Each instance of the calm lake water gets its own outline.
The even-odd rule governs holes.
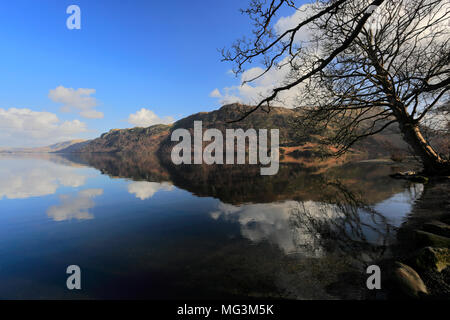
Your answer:
[[[332,299],[365,298],[365,268],[376,260],[389,255],[388,244],[395,240],[395,229],[407,218],[414,201],[422,192],[422,185],[392,179],[387,176],[395,169],[392,164],[364,162],[335,167],[313,167],[303,164],[282,165],[278,175],[271,177],[259,177],[259,168],[236,166],[221,167],[193,166],[186,168],[164,168],[153,155],[129,156],[99,155],[0,155],[0,299],[35,298],[147,298],[155,299],[226,298],[239,297],[309,299]],[[66,287],[66,268],[70,265],[79,265],[82,273],[82,290],[69,291]]]

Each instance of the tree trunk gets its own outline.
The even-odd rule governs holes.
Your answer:
[[[420,157],[424,168],[424,173],[431,175],[450,175],[450,163],[448,160],[442,159],[439,155],[430,145],[423,136],[418,125],[409,123],[400,122],[399,125],[405,141],[411,146],[416,155]]]

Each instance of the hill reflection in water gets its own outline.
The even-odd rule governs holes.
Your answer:
[[[344,188],[351,192],[364,193],[364,203],[369,204],[378,203],[405,189],[405,182],[391,179],[388,175],[397,169],[393,165],[374,162],[358,162],[337,166],[327,163],[322,166],[306,166],[299,163],[281,163],[279,173],[273,176],[261,176],[258,165],[185,165],[175,166],[171,164],[162,164],[156,155],[151,153],[135,154],[107,154],[83,153],[81,154],[66,154],[61,156],[76,163],[91,166],[103,173],[115,178],[127,178],[137,181],[160,182],[168,182],[197,196],[204,197],[213,197],[230,204],[257,203],[265,203],[284,200],[302,200],[323,201],[328,195],[330,181],[339,181]]]

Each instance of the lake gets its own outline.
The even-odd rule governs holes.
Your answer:
[[[396,165],[386,162],[360,162],[334,166],[312,166],[299,163],[282,165],[277,176],[259,176],[259,167],[247,165],[168,167],[161,165],[155,155],[82,154],[78,155],[36,154],[2,154],[0,161],[0,299],[82,299],[86,298],[115,299],[272,298],[307,299],[362,299],[366,297],[367,266],[390,255],[389,244],[395,241],[395,231],[407,218],[414,202],[422,193],[423,185],[389,178],[388,174],[399,169]],[[77,264],[81,269],[82,290],[68,290],[66,286],[66,267]]]

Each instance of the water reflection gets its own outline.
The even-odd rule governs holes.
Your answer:
[[[90,166],[100,170],[101,174],[106,174],[113,177],[127,178],[139,181],[144,180],[154,182],[171,181],[168,171],[161,164],[159,158],[156,154],[147,152],[142,152],[140,153],[89,153],[59,154],[60,158],[64,158],[68,161]]]
[[[424,192],[425,188],[424,184],[414,183],[413,184],[405,186],[405,189],[401,192],[395,194],[387,199],[380,202],[375,205],[375,209],[380,212],[382,212],[384,216],[390,220],[391,225],[398,227],[404,222],[404,217],[408,216],[412,212],[413,206],[418,199],[421,198]]]
[[[93,208],[95,206],[95,202],[92,199],[103,194],[103,189],[87,189],[80,191],[74,196],[71,194],[60,195],[60,200],[61,204],[50,207],[47,211],[47,215],[55,221],[62,221],[75,219],[78,220],[94,219],[93,215],[89,213],[89,209]]]
[[[156,182],[138,181],[137,182],[133,182],[128,185],[128,191],[130,194],[134,194],[137,198],[141,200],[145,200],[151,198],[156,192],[161,191],[170,191],[174,190],[174,186],[169,183],[165,182],[161,183]]]
[[[239,223],[243,237],[255,243],[266,241],[279,247],[286,254],[300,254],[301,256],[319,258],[329,254],[351,255],[358,260],[372,261],[380,257],[389,243],[393,240],[393,231],[407,215],[408,210],[396,210],[398,205],[411,208],[411,203],[420,196],[423,186],[418,184],[412,186],[403,192],[396,194],[379,205],[371,206],[365,201],[362,194],[351,191],[338,181],[328,182],[324,181],[321,201],[288,201],[266,204],[246,204],[238,206],[220,203],[216,211],[211,211],[210,215],[214,220],[222,219]]]
[[[389,177],[393,166],[374,163],[355,163],[331,168],[320,166],[315,167],[298,164],[280,164],[279,174],[272,176],[261,176],[259,166],[243,165],[185,165],[175,166],[171,164],[161,163],[157,155],[145,153],[136,153],[132,154],[76,154],[60,155],[72,161],[91,166],[112,177],[125,178],[141,181],[168,183],[202,197],[214,197],[225,203],[237,205],[248,203],[271,203],[285,200],[314,201],[323,201],[324,180],[339,179],[351,191],[371,190],[363,195],[366,202],[370,204],[378,203],[389,198],[393,195],[404,191],[406,184],[402,181],[394,180]]]
[[[178,166],[156,162],[152,166],[148,159],[158,160],[157,156],[149,157],[147,153],[126,155],[96,154],[81,154],[78,161],[93,165],[102,172],[114,177],[123,177],[139,180],[128,184],[128,192],[143,200],[151,198],[159,190],[171,191],[174,185],[191,192],[195,195],[217,198],[221,201],[216,209],[209,213],[213,219],[239,223],[242,237],[256,243],[266,241],[277,246],[286,254],[298,254],[309,257],[320,257],[330,253],[361,255],[373,257],[382,253],[392,239],[393,229],[397,227],[411,209],[411,204],[421,193],[421,185],[410,185],[404,181],[392,180],[389,176],[393,169],[391,165],[369,162],[355,163],[334,167],[304,167],[298,164],[282,164],[278,174],[274,176],[261,176],[257,166],[202,165]]]
[[[10,156],[1,156],[0,177],[0,199],[4,198],[13,199],[23,199],[33,197],[37,197],[54,194],[60,186],[71,187],[80,187],[84,185],[87,177],[78,173],[76,167],[56,162],[52,162],[46,161],[49,157],[43,159],[36,156],[27,158]]]
[[[27,297],[45,296],[52,298],[73,297],[57,276],[68,264],[77,263],[86,267],[90,287],[82,295],[103,298],[179,298],[261,297],[319,299],[342,297],[359,298],[365,287],[360,278],[366,276],[363,266],[389,253],[387,248],[398,227],[410,211],[415,199],[421,195],[424,186],[388,178],[392,165],[372,163],[358,163],[329,168],[297,165],[282,165],[277,176],[260,176],[258,166],[212,166],[166,167],[147,154],[82,154],[77,155],[48,155],[25,158],[0,158],[0,194],[3,198],[0,203],[0,255],[6,258],[0,260],[0,297]],[[58,197],[39,197],[59,192],[63,194]],[[33,286],[35,279],[45,279],[39,285]],[[84,223],[54,223],[73,220]],[[79,165],[96,168],[78,170]],[[22,278],[27,280],[27,284],[19,282]]]
[[[252,204],[237,206],[220,203],[217,211],[211,212],[212,219],[224,219],[228,221],[237,221],[241,226],[241,232],[242,236],[256,243],[263,241],[267,241],[278,246],[285,254],[300,253],[312,257],[318,257],[323,255],[323,249],[316,241],[321,235],[312,228],[312,224],[336,218],[339,216],[335,210],[323,210],[322,204],[311,201],[302,202],[290,201],[280,203],[264,204]],[[310,219],[305,219],[300,223],[293,225],[293,212],[301,206],[311,214]]]

